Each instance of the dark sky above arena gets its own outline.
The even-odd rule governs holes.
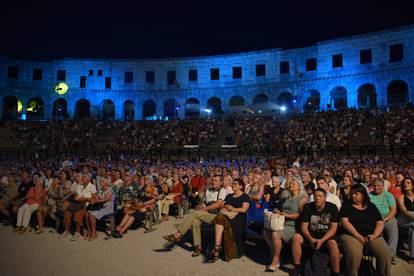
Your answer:
[[[8,1],[13,4],[1,4],[0,15],[0,54],[21,58],[43,60],[66,57],[105,58],[140,58],[209,55],[273,48],[296,48],[310,46],[320,41],[381,30],[414,23],[414,13],[408,0],[377,1],[366,0],[354,1],[282,1],[278,0],[266,1],[209,1],[195,0],[190,2],[137,0],[133,1],[114,0],[110,1],[52,1],[38,0],[36,1]]]

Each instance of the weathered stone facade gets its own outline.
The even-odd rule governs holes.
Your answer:
[[[139,120],[152,115],[174,117],[199,116],[203,117],[214,116],[220,108],[211,106],[213,96],[217,104],[220,100],[223,114],[278,114],[282,107],[288,110],[302,110],[307,107],[314,109],[340,108],[341,103],[350,107],[387,106],[393,104],[405,104],[414,101],[414,25],[378,32],[321,42],[312,47],[286,50],[276,49],[215,56],[181,58],[125,60],[101,59],[77,59],[71,58],[46,62],[35,62],[11,59],[0,55],[0,113],[8,117],[5,100],[7,96],[16,97],[23,105],[21,114],[26,113],[32,99],[36,97],[38,105],[44,103],[43,113],[40,108],[35,119],[51,119],[65,109],[67,114],[72,119],[82,107],[76,105],[82,98],[90,103],[90,116],[98,118],[108,117],[120,120],[127,118]],[[69,87],[68,93],[59,96],[55,91],[58,70],[63,70],[67,73],[64,81]],[[218,69],[219,80],[214,80],[214,69]],[[155,103],[155,115],[151,109],[150,99]],[[309,59],[316,59],[316,70],[312,70],[315,64]],[[155,81],[151,83],[152,74],[147,72],[153,72]],[[103,100],[109,100],[106,108]],[[58,98],[64,99],[56,104]],[[81,82],[86,86],[82,89]]]

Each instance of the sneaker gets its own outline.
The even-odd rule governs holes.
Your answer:
[[[75,233],[71,238],[70,240],[73,241],[77,241],[80,237],[80,233]]]
[[[396,259],[394,258],[396,257],[392,257],[391,259],[391,263],[392,265],[396,265],[397,263]]]
[[[279,263],[278,265],[274,267],[270,265],[267,266],[265,272],[276,272],[279,268]]]
[[[69,232],[65,231],[61,234],[60,234],[58,238],[61,239],[63,239],[69,236]]]

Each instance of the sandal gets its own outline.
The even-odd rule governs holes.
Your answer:
[[[18,226],[11,231],[14,233],[19,233],[21,229],[21,228],[22,227]]]
[[[35,232],[35,234],[39,234],[43,233],[43,229],[37,229]]]
[[[200,255],[202,251],[201,246],[195,246],[194,249],[194,251],[191,256],[194,257],[196,257]]]
[[[177,238],[175,235],[176,234],[169,234],[171,235],[167,235],[163,236],[164,239],[168,241],[177,243],[180,242],[181,238],[181,236]]]
[[[217,261],[219,258],[219,257],[221,250],[221,245],[215,245],[215,246],[211,253],[211,257],[209,261],[207,262],[212,263],[213,263]]]

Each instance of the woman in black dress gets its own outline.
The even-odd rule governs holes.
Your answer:
[[[225,256],[227,261],[228,260],[241,257],[244,253],[243,246],[243,234],[244,234],[247,222],[247,213],[250,203],[250,199],[248,195],[244,193],[245,185],[241,179],[234,179],[232,185],[234,193],[227,196],[225,199],[224,205],[220,213],[213,222],[215,225],[215,245],[210,262],[214,262],[218,259],[221,248],[222,240],[224,241]]]

